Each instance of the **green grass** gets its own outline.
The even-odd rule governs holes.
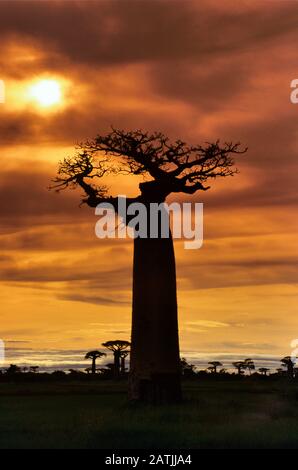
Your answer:
[[[243,381],[239,382],[217,382],[201,381],[184,384],[186,402],[178,406],[157,407],[151,406],[132,406],[127,402],[125,384],[117,384],[110,382],[94,383],[0,384],[0,448],[41,448],[128,449],[191,448],[195,449],[208,448],[298,448],[298,385],[285,383]]]

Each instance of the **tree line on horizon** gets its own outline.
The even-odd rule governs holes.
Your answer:
[[[181,376],[185,378],[192,378],[204,375],[223,376],[231,375],[244,376],[247,370],[249,376],[256,375],[260,375],[266,377],[270,375],[288,376],[290,378],[298,377],[298,369],[295,368],[295,363],[292,357],[286,355],[281,361],[281,367],[276,369],[273,374],[270,368],[264,367],[257,368],[253,359],[249,358],[240,361],[236,361],[232,363],[235,370],[234,374],[229,372],[220,361],[212,361],[208,362],[208,367],[204,370],[197,370],[196,366],[188,362],[186,358],[180,358],[180,364]],[[126,360],[130,352],[131,342],[123,340],[110,340],[101,344],[109,351],[112,352],[114,361],[106,364],[102,367],[97,368],[97,360],[106,357],[106,353],[99,350],[92,350],[86,353],[84,360],[91,360],[91,365],[85,369],[85,372],[74,369],[68,369],[69,375],[76,376],[82,375],[101,376],[113,379],[119,379],[127,376]],[[22,367],[12,364],[6,369],[0,370],[0,375],[8,375],[10,376],[24,374],[37,375],[40,371],[39,366],[28,366]],[[53,371],[50,375],[61,377],[66,375],[65,371]]]
[[[212,361],[208,362],[208,366],[205,370],[201,370],[196,373],[196,366],[187,363],[187,359],[183,358],[181,360],[182,371],[182,375],[191,375],[201,373],[210,373],[216,375],[231,375],[226,368],[225,369],[220,361]],[[271,368],[263,367],[256,368],[255,362],[250,358],[246,358],[248,359],[233,362],[232,365],[236,370],[236,375],[240,376],[244,376],[247,370],[250,377],[253,374],[258,374],[263,376],[274,375],[269,373],[271,372]],[[298,377],[298,369],[295,368],[295,363],[292,357],[286,356],[280,360],[282,367],[276,369],[276,372],[273,374],[283,375],[287,374],[290,378],[294,378],[297,374]]]

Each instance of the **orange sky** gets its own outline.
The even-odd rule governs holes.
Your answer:
[[[0,259],[1,327],[0,336],[6,343],[8,362],[31,363],[54,367],[79,365],[84,351],[98,348],[103,341],[119,338],[130,339],[132,241],[99,240],[94,236],[95,217],[91,209],[79,206],[80,193],[68,192],[59,195],[46,191],[60,159],[71,154],[76,143],[107,131],[110,125],[128,129],[141,128],[151,131],[159,130],[173,138],[199,143],[216,139],[240,141],[249,147],[248,155],[239,159],[240,176],[217,182],[208,193],[197,193],[194,200],[204,202],[204,247],[197,251],[184,251],[182,242],[176,242],[182,354],[203,367],[207,360],[216,357],[226,363],[245,356],[273,366],[277,358],[291,353],[290,341],[298,336],[297,303],[297,196],[298,106],[290,102],[290,82],[298,76],[296,44],[297,38],[298,3],[290,1],[177,1],[173,0],[149,1],[25,1],[0,1],[0,78],[6,84],[6,104],[0,104],[0,142],[2,163],[0,177]],[[54,80],[61,86],[62,100],[54,106],[42,107],[30,94],[31,86],[43,80]],[[121,178],[110,182],[114,193],[135,194],[138,180]]]

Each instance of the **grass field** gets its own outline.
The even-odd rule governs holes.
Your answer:
[[[223,448],[298,448],[298,385],[285,382],[274,382],[270,381],[248,381],[223,382],[201,381],[191,382],[184,385],[186,401],[182,405],[165,407],[133,406],[127,403],[125,383],[102,382],[94,383],[70,383],[0,384],[0,449],[10,448],[95,449],[162,449],[188,448],[192,449]]]

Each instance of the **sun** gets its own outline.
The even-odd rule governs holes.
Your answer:
[[[60,83],[56,80],[44,79],[37,82],[31,86],[29,90],[29,94],[30,98],[34,100],[39,106],[44,107],[49,107],[60,104],[62,100],[62,91]]]

